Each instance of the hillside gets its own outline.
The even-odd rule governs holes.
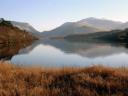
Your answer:
[[[21,43],[26,42],[31,42],[35,39],[38,39],[36,37],[32,36],[33,35],[25,31],[21,30],[18,28],[13,26],[10,21],[5,21],[4,19],[0,21],[0,44],[5,44],[3,45],[8,44],[20,43],[19,42]]]
[[[83,41],[81,42],[86,41],[93,41],[97,42],[95,41],[102,42],[115,42],[124,43],[128,43],[128,29],[124,29],[126,30],[115,30],[111,31],[107,32],[109,31],[103,32],[98,32],[89,34],[85,34],[73,35],[66,36],[65,39],[71,41]]]
[[[37,37],[40,37],[40,32],[39,32],[29,24],[27,23],[18,22],[14,21],[11,21],[11,24],[16,27],[17,27],[22,30],[24,30]]]
[[[40,37],[41,33],[38,31],[32,26],[28,23],[20,22],[14,21],[10,21],[10,22],[13,26],[25,31],[28,32],[33,35],[37,37]],[[0,22],[1,22],[3,18],[0,18]]]

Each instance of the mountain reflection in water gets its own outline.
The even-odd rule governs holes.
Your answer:
[[[11,48],[11,50],[8,48],[1,48],[0,51],[0,58],[6,58],[10,59],[11,62],[15,64],[26,65],[26,66],[33,65],[35,66],[36,65],[47,67],[78,67],[89,66],[95,64],[102,64],[106,66],[118,67],[123,66],[128,66],[128,58],[127,60],[128,54],[128,49],[126,48],[126,44],[114,44],[106,43],[82,42],[70,42],[65,40],[49,39],[43,39],[35,42],[31,45],[25,48],[18,48],[20,47]]]

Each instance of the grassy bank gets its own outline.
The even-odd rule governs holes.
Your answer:
[[[6,62],[1,62],[0,65],[0,96],[128,96],[128,71],[127,69],[121,68],[116,69],[97,66],[86,68],[70,68],[52,69],[34,68],[30,68],[20,67],[10,64],[4,63]]]

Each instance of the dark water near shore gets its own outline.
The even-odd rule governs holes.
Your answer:
[[[25,48],[21,49],[13,48],[13,51],[11,50],[5,50],[5,54],[8,51],[13,53],[8,56],[8,60],[12,63],[21,65],[25,65],[27,66],[32,65],[36,66],[37,65],[47,67],[80,67],[96,65],[102,65],[114,67],[118,67],[127,66],[128,68],[128,49],[124,46],[120,44],[101,43],[87,42],[71,42],[64,40],[46,39],[43,40],[35,41],[33,44]],[[4,53],[2,48],[0,49],[1,55],[0,54],[2,60],[2,55],[6,56]],[[16,49],[15,53],[12,52],[15,50]]]

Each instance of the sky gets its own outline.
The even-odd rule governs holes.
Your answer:
[[[33,26],[33,27],[39,31],[46,31],[51,30],[57,27],[66,22],[73,22],[90,17],[103,18],[115,20],[120,21],[124,21],[122,22],[128,21],[128,0],[0,0],[0,18],[4,18],[8,20],[18,21],[23,22],[27,22]]]

